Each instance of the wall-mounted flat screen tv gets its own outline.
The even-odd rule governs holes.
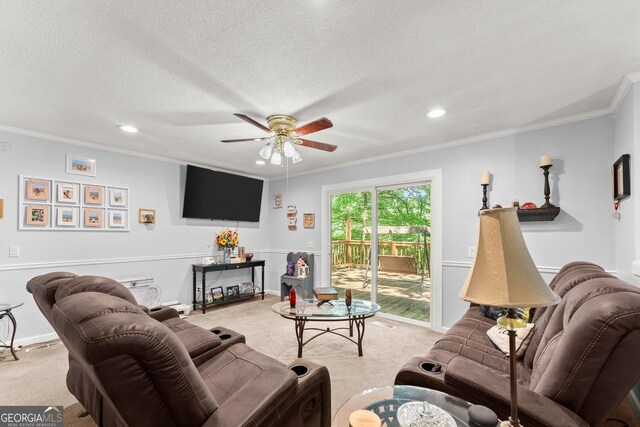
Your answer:
[[[252,222],[259,222],[262,199],[263,181],[261,180],[188,165],[187,169],[184,194],[183,217],[188,218]]]

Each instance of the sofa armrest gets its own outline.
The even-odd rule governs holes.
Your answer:
[[[160,307],[154,308],[148,311],[149,316],[154,319],[160,322],[167,320],[172,318],[179,317],[178,312],[174,309],[170,307],[166,306],[162,306]]]
[[[471,402],[483,404],[494,410],[501,419],[507,419],[510,414],[510,380],[481,365],[462,357],[455,357],[450,361],[445,372],[444,381],[449,385],[461,391],[461,395]],[[588,427],[588,423],[572,411],[548,398],[518,385],[517,391],[518,397],[518,415],[522,425],[533,426],[552,426],[567,425]]]
[[[284,367],[274,367],[265,369],[249,383],[242,387],[217,408],[215,413],[205,422],[204,427],[230,427],[247,426],[256,427],[264,425],[277,425],[272,421],[280,419],[282,408],[295,392],[297,381],[296,375]]]

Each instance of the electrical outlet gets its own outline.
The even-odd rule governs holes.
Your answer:
[[[470,258],[474,258],[476,254],[476,247],[474,246],[469,246],[468,249],[468,257]]]
[[[315,247],[315,242],[313,241],[307,241],[307,248],[311,248],[310,249]]]
[[[11,246],[9,256],[12,257],[19,257],[20,255],[20,248],[16,246]]]

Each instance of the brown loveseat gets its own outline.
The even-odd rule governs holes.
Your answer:
[[[537,309],[532,320],[535,324],[532,339],[522,359],[518,359],[518,408],[520,421],[527,426],[596,426],[602,423],[624,398],[640,377],[640,366],[635,361],[640,351],[640,288],[626,283],[603,271],[602,267],[586,262],[574,262],[564,266],[549,285],[562,299],[559,305]],[[415,357],[409,360],[397,374],[395,383],[421,386],[443,391],[491,408],[504,420],[509,417],[509,360],[487,337],[487,330],[496,324],[494,320],[482,316],[478,306],[472,305],[466,313],[433,347],[425,357]]]
[[[245,345],[243,336],[225,328],[203,329],[179,318],[176,311],[168,308],[150,312],[137,304],[130,292],[122,284],[110,279],[93,276],[79,276],[69,273],[51,273],[31,279],[27,285],[41,311],[52,325],[69,351],[68,387],[100,426],[221,426],[229,427],[250,426],[330,426],[330,381],[327,369],[304,359],[298,359],[287,366]]]

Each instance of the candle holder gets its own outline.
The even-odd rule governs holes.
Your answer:
[[[480,209],[480,210],[484,210],[489,208],[487,204],[488,200],[487,195],[487,190],[488,184],[481,184],[483,193],[482,202],[482,206]]]
[[[543,169],[543,173],[545,181],[544,184],[544,189],[545,203],[540,207],[543,208],[548,208],[555,207],[554,205],[549,202],[550,196],[550,189],[548,176],[549,174],[549,170],[552,165],[550,164],[548,165],[540,166],[541,169]]]

